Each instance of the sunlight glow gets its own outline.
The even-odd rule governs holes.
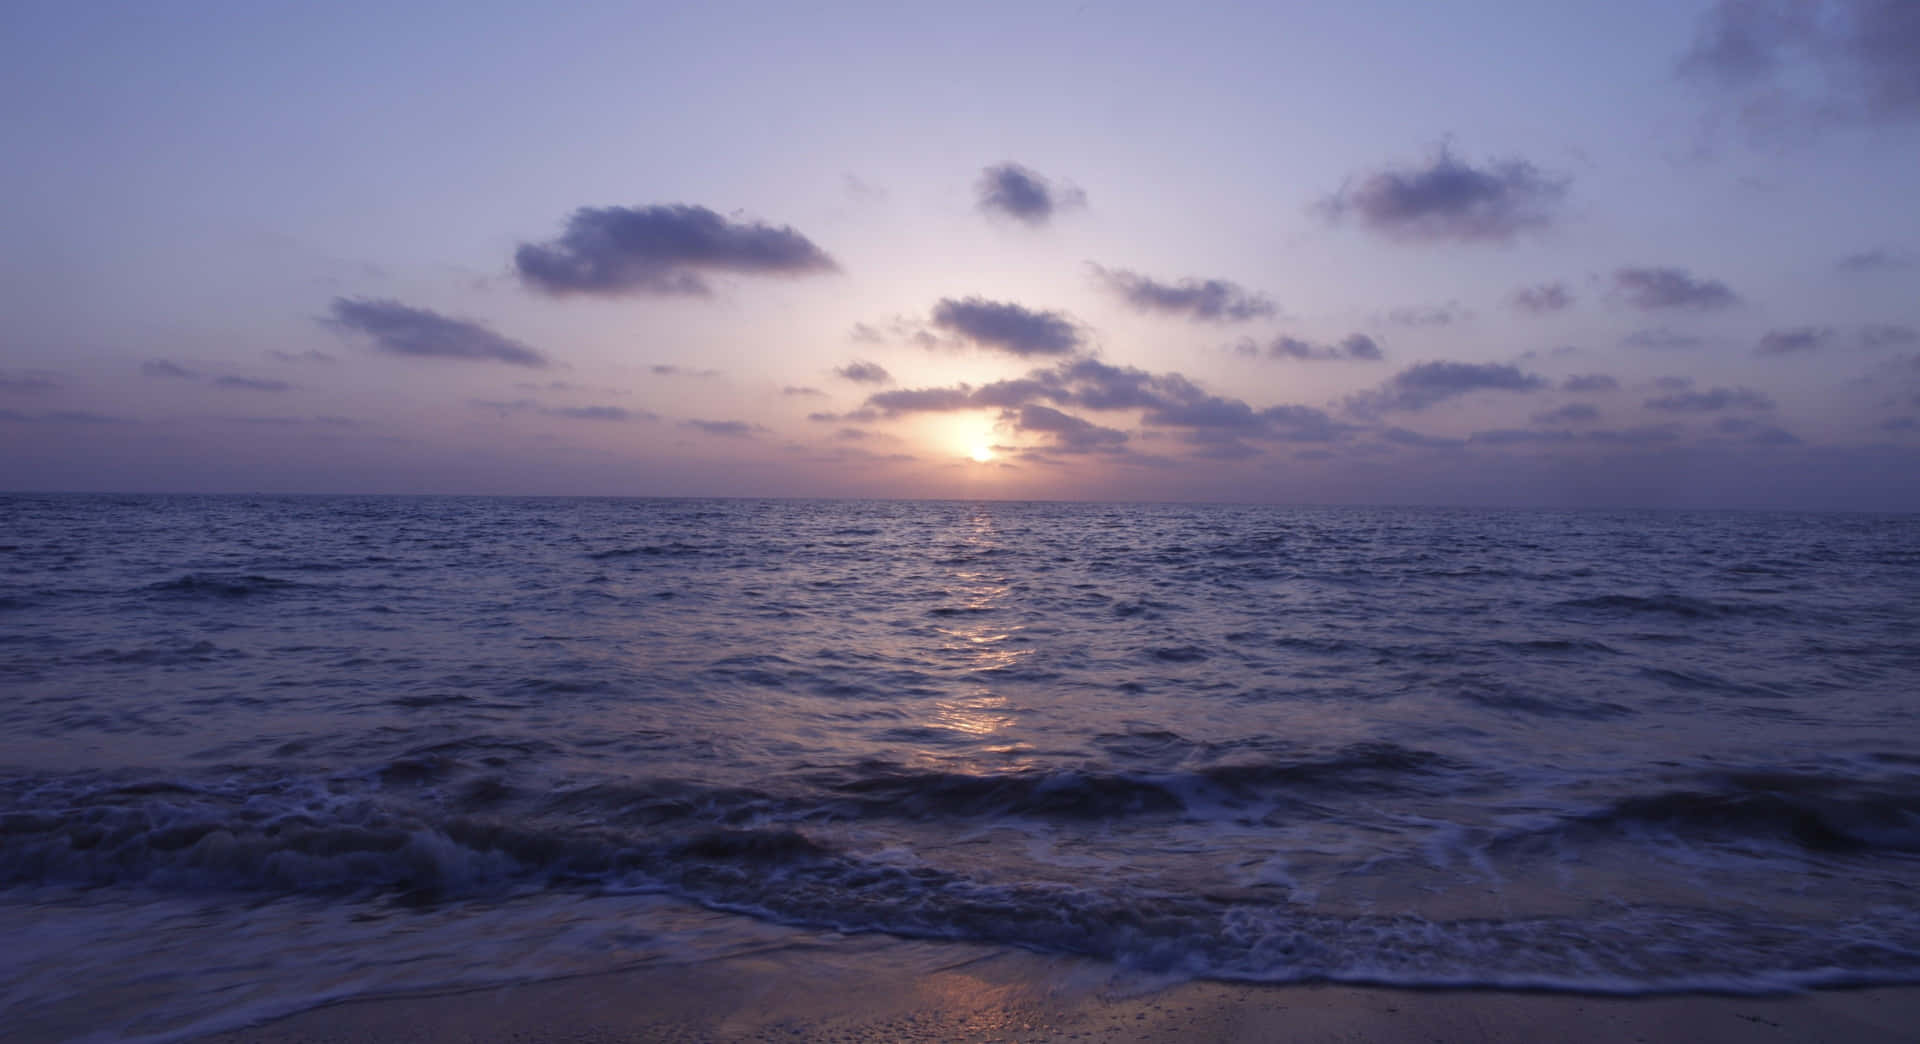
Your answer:
[[[970,452],[970,456],[973,461],[980,463],[986,463],[994,460],[994,453],[988,446],[982,445],[975,445]]]

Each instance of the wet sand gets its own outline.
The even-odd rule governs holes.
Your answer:
[[[1832,990],[1768,997],[1711,996],[1615,997],[1485,990],[1411,990],[1323,985],[1260,986],[1193,981],[1168,983],[1121,975],[1091,961],[961,946],[850,940],[851,946],[787,948],[704,963],[659,965],[595,976],[472,991],[345,1002],[206,1039],[217,1043],[314,1044],[355,1041],[505,1042],[756,1041],[811,1042],[1053,1041],[1379,1041],[1399,1044],[1443,1042],[1630,1041],[1909,1042],[1920,1038],[1920,987]]]

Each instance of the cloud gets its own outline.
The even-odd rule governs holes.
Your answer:
[[[881,344],[886,342],[885,336],[876,328],[866,323],[856,322],[849,332],[849,339],[858,343]]]
[[[1043,433],[1052,437],[1053,448],[1061,451],[1082,453],[1117,449],[1127,441],[1127,433],[1116,429],[1103,427],[1046,406],[1030,405],[1024,407],[1008,418],[1016,429],[1025,432]]]
[[[1657,350],[1675,350],[1695,348],[1704,344],[1705,340],[1700,337],[1660,328],[1661,329],[1643,329],[1630,334],[1622,340],[1622,344],[1629,347]]]
[[[1696,279],[1684,269],[1669,267],[1624,267],[1614,271],[1613,278],[1616,291],[1631,305],[1642,310],[1683,310],[1706,311],[1723,309],[1739,303],[1740,298],[1723,283],[1708,279]]]
[[[258,379],[235,376],[222,376],[212,382],[214,386],[233,389],[269,392],[284,392],[291,389],[292,385],[284,381],[268,379]]]
[[[1598,374],[1568,376],[1562,383],[1562,389],[1569,392],[1582,393],[1592,393],[1616,390],[1620,384],[1614,377]]]
[[[1570,403],[1554,409],[1534,414],[1531,419],[1536,423],[1543,424],[1587,423],[1599,420],[1600,412],[1596,407],[1586,403]]]
[[[935,327],[951,332],[979,346],[997,349],[1021,357],[1071,353],[1080,343],[1080,335],[1073,323],[1057,313],[1032,311],[1015,304],[988,301],[977,296],[961,300],[943,299],[935,307],[931,320]]]
[[[333,299],[332,317],[320,320],[324,325],[370,337],[376,350],[395,355],[456,360],[499,362],[531,368],[544,368],[550,364],[544,355],[524,344],[501,335],[474,321],[445,317],[429,310],[410,307],[389,299]]]
[[[1088,262],[1097,278],[1136,310],[1182,316],[1193,320],[1214,322],[1245,321],[1277,315],[1277,306],[1268,298],[1222,279],[1183,279],[1177,284],[1162,283],[1127,270],[1107,268]]]
[[[1057,211],[1086,205],[1085,194],[1075,187],[1054,188],[1048,179],[1034,171],[1013,163],[984,168],[976,186],[978,207],[989,216],[1002,216],[1034,226],[1045,225]]]
[[[61,385],[49,374],[36,371],[18,371],[8,372],[0,371],[0,393],[19,394],[35,394],[57,390]]]
[[[1832,332],[1829,328],[1799,327],[1770,331],[1761,338],[1756,345],[1754,354],[1761,356],[1775,356],[1817,350],[1831,338]]]
[[[1891,432],[1905,432],[1920,431],[1920,419],[1912,416],[1890,418],[1878,425],[1879,429]]]
[[[0,421],[19,423],[75,424],[84,425],[127,423],[126,419],[82,410],[57,410],[34,415],[12,410],[0,410]]]
[[[1861,274],[1879,272],[1906,271],[1915,267],[1916,259],[1911,253],[1891,251],[1885,248],[1878,248],[1849,255],[1836,262],[1835,268],[1839,271],[1850,274]]]
[[[711,436],[734,438],[750,438],[756,430],[760,430],[757,426],[744,421],[734,420],[718,421],[712,420],[690,419],[682,422],[682,426],[694,429]]]
[[[1350,409],[1362,413],[1423,410],[1443,401],[1481,390],[1493,390],[1527,393],[1546,388],[1549,383],[1545,379],[1508,364],[1479,364],[1445,361],[1418,363],[1393,376],[1376,389],[1349,397],[1347,403]]]
[[[1366,175],[1320,203],[1318,209],[1331,221],[1353,214],[1371,230],[1402,241],[1508,242],[1521,233],[1542,230],[1551,224],[1570,181],[1544,174],[1532,164],[1521,160],[1495,161],[1480,169],[1460,161],[1444,144],[1424,166],[1381,170]]]
[[[581,420],[613,422],[625,422],[637,420],[653,421],[658,419],[657,415],[647,411],[634,411],[623,407],[607,405],[588,405],[586,406],[546,408],[539,411],[546,415]]]
[[[1920,121],[1920,12],[1910,0],[1719,0],[1701,19],[1693,44],[1677,63],[1680,76],[1719,90],[1747,134],[1759,140],[1777,140],[1850,124],[1887,125]]]
[[[1877,324],[1864,327],[1861,332],[1861,342],[1864,347],[1879,348],[1910,345],[1920,341],[1920,331],[1913,326],[1890,324]]]
[[[1639,446],[1670,443],[1676,441],[1682,433],[1679,426],[1672,424],[1655,424],[1616,430],[1601,430],[1588,432],[1586,436],[1591,441],[1616,445]]]
[[[1509,303],[1514,310],[1528,315],[1541,315],[1565,310],[1573,304],[1574,298],[1563,283],[1555,282],[1516,289],[1509,297]]]
[[[856,360],[832,371],[838,376],[856,383],[887,384],[894,380],[888,371],[878,364],[866,361]]]
[[[1456,300],[1436,306],[1405,306],[1392,309],[1385,313],[1384,320],[1395,325],[1415,327],[1447,326],[1459,321],[1471,318],[1471,313],[1463,309]]]
[[[1459,439],[1426,435],[1422,433],[1399,427],[1389,427],[1381,432],[1381,437],[1386,441],[1399,445],[1432,449],[1457,449],[1464,445],[1464,441]]]
[[[1786,446],[1802,444],[1802,439],[1783,429],[1748,418],[1738,417],[1723,417],[1714,422],[1713,428],[1716,432],[1729,435],[1745,436],[1745,441],[1758,445]]]
[[[336,356],[316,350],[309,350],[297,353],[293,353],[277,350],[268,350],[265,355],[280,362],[302,364],[308,363],[329,364],[337,362]]]
[[[702,273],[721,272],[755,275],[794,276],[839,271],[836,261],[792,227],[731,221],[703,206],[677,204],[640,207],[579,208],[572,213],[560,238],[545,244],[521,244],[513,258],[518,276],[529,287],[553,295],[710,294]]]
[[[700,379],[715,378],[721,376],[720,371],[713,369],[689,369],[669,364],[658,364],[650,366],[650,371],[654,376],[671,377],[683,377]]]
[[[786,386],[782,388],[782,396],[799,397],[823,397],[827,394],[820,389],[808,386]]]
[[[154,359],[143,362],[140,369],[143,376],[154,378],[195,380],[200,376],[198,372],[164,359]]]
[[[1513,429],[1493,429],[1471,433],[1469,443],[1500,446],[1572,442],[1576,437],[1573,432],[1562,430]]]
[[[1284,335],[1277,337],[1265,347],[1266,358],[1308,361],[1338,360],[1377,361],[1384,359],[1383,351],[1374,339],[1364,334],[1355,333],[1335,344],[1315,344],[1302,339]],[[1244,355],[1258,354],[1259,348],[1253,341],[1247,340],[1236,346],[1236,351]]]
[[[1092,358],[1069,360],[1049,369],[1031,371],[1026,377],[986,385],[894,390],[876,393],[867,399],[867,407],[893,417],[916,412],[943,412],[994,407],[1018,411],[1030,406],[1046,406],[1057,412],[1063,407],[1100,411],[1140,410],[1142,425],[1150,429],[1174,429],[1187,433],[1189,445],[1224,445],[1223,440],[1245,438],[1285,442],[1324,442],[1344,437],[1351,429],[1312,407],[1284,405],[1256,409],[1243,401],[1212,395],[1179,373],[1155,374],[1129,367],[1117,367]]]
[[[1771,410],[1775,404],[1771,398],[1753,389],[1715,387],[1705,392],[1686,391],[1646,400],[1644,404],[1647,408],[1672,412],[1715,412],[1733,408],[1759,410]]]

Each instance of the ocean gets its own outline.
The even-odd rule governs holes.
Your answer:
[[[876,501],[15,495],[0,498],[0,1022],[39,1039],[174,1039],[351,996],[529,980],[872,933],[1080,955],[1144,975],[1635,993],[1920,983],[1920,516]]]

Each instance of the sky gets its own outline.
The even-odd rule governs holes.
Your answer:
[[[81,4],[19,1],[0,16],[0,490],[897,497],[1920,511],[1920,3],[1903,0],[1638,0],[1283,3],[755,4],[233,3]]]

